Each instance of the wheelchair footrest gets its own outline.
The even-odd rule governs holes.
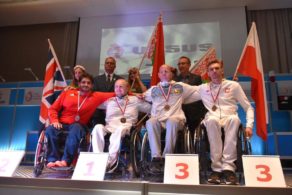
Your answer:
[[[68,167],[52,167],[48,169],[50,169],[56,171],[74,171],[74,168],[70,166]]]

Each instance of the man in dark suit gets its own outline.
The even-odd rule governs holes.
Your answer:
[[[114,85],[115,81],[123,78],[120,76],[115,74],[114,71],[116,67],[116,62],[115,58],[111,57],[107,57],[105,60],[104,69],[105,73],[94,78],[94,91],[109,92],[113,92],[114,90]]]
[[[93,89],[94,91],[107,92],[114,92],[114,87],[115,81],[123,78],[120,76],[115,74],[114,71],[116,67],[116,62],[115,58],[111,57],[108,57],[105,59],[104,68],[105,73],[94,78],[94,85]],[[97,109],[95,113],[94,114],[92,122],[94,124],[105,124],[105,114],[104,110]]]
[[[186,116],[188,128],[192,131],[199,125],[205,114],[207,110],[205,108],[201,100],[197,102],[191,103],[192,104],[183,105],[182,108]],[[189,58],[185,56],[181,56],[183,57],[180,57],[177,65],[180,73],[174,80],[176,81],[180,81],[186,83],[190,85],[198,85],[202,84],[202,81],[200,76],[191,73],[190,70],[191,62]]]

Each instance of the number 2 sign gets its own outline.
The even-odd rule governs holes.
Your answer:
[[[263,156],[243,155],[242,157],[243,161],[244,173],[246,186],[265,187],[286,187],[285,181],[280,161],[279,156]]]
[[[199,183],[199,172],[198,155],[175,154],[174,154],[167,154],[165,158],[164,182],[164,183],[175,184],[183,184],[198,185]]]
[[[17,167],[22,159],[25,153],[24,151],[0,151],[0,176],[6,176],[11,177],[15,171]]]

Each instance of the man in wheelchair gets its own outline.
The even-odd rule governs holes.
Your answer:
[[[155,86],[153,86],[144,93],[145,100],[152,103],[151,117],[146,123],[146,128],[148,133],[151,152],[152,162],[150,168],[151,172],[161,172],[163,168],[164,158],[165,154],[169,154],[173,153],[175,148],[178,132],[178,131],[183,129],[186,119],[182,107],[182,103],[190,103],[195,101],[199,99],[199,95],[197,92],[197,86],[191,86],[187,84],[180,82],[176,82],[172,80],[173,76],[171,70],[171,66],[165,64],[160,67],[158,75],[160,79],[160,83]],[[161,153],[161,136],[162,128],[166,128],[165,145],[163,153]]]
[[[93,77],[86,73],[81,76],[79,83],[79,89],[70,89],[63,92],[62,93],[50,108],[48,113],[50,121],[50,125],[46,128],[45,133],[48,140],[47,165],[48,168],[55,167],[65,167],[69,166],[72,162],[75,154],[76,154],[81,138],[85,137],[85,130],[89,120],[97,107],[106,100],[114,95],[114,93],[96,92],[92,92],[93,82]],[[62,131],[68,131],[68,133],[65,144],[63,156],[60,156],[59,151],[58,141],[61,137],[63,135]]]
[[[115,83],[114,89],[116,97],[112,97],[102,104],[99,108],[106,108],[106,119],[105,117],[106,124],[105,126],[101,124],[97,124],[94,128],[92,132],[92,146],[93,152],[103,152],[105,144],[104,137],[107,133],[111,133],[110,137],[109,152],[109,158],[107,168],[108,171],[113,169],[115,167],[118,157],[121,140],[125,135],[130,134],[131,127],[136,124],[138,119],[138,115],[139,111],[147,113],[152,109],[150,104],[140,99],[135,96],[128,96],[129,89],[129,85],[127,81],[123,79],[118,79]]]
[[[207,65],[207,72],[211,81],[200,86],[199,87],[199,92],[204,105],[208,111],[203,121],[207,131],[208,138],[210,145],[210,155],[212,172],[208,178],[208,182],[214,184],[219,184],[222,180],[227,184],[233,185],[237,183],[237,179],[235,173],[236,167],[234,163],[237,158],[237,151],[236,147],[237,141],[238,129],[241,123],[237,113],[238,105],[238,101],[245,111],[246,113],[246,124],[245,135],[251,138],[254,119],[254,111],[244,92],[239,83],[224,79],[223,64],[218,60],[214,60]],[[222,143],[221,134],[221,128],[223,128],[225,136],[224,143]]]

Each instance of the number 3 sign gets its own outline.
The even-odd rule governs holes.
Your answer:
[[[285,181],[280,161],[279,156],[258,156],[242,155],[244,171],[245,179],[246,186],[267,187],[286,187]]]
[[[199,170],[198,159],[198,155],[175,154],[174,154],[167,154],[166,157],[165,162],[164,179],[164,183],[175,184],[183,184],[198,185],[199,183]]]

